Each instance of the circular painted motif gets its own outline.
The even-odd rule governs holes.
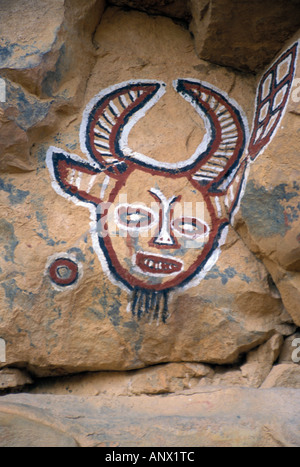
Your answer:
[[[51,279],[56,285],[64,287],[72,285],[77,281],[79,276],[79,272],[78,265],[73,261],[67,258],[57,258],[51,265],[49,269],[49,274]]]

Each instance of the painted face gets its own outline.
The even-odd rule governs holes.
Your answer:
[[[193,79],[178,79],[173,82],[174,90],[193,106],[203,120],[206,133],[196,150],[188,159],[177,163],[158,160],[130,149],[128,140],[131,129],[166,92],[166,83],[154,80],[134,80],[111,86],[95,96],[84,111],[80,135],[81,150],[87,157],[87,161],[52,146],[47,153],[47,163],[55,190],[64,197],[89,208],[91,213],[91,232],[94,248],[106,272],[112,280],[131,294],[131,310],[133,315],[141,316],[149,313],[165,322],[168,315],[168,298],[170,289],[195,285],[217,261],[220,250],[219,245],[225,241],[227,227],[232,221],[244,189],[250,158],[253,162],[272,139],[284,113],[293,81],[298,46],[297,42],[279,58],[263,76],[258,88],[252,134],[249,139],[247,120],[239,106],[224,93],[213,86]],[[70,286],[78,280],[78,272],[72,259],[59,255],[49,269],[52,281],[60,287]]]
[[[220,222],[216,215],[208,197],[203,194],[184,176],[176,179],[163,176],[155,176],[140,170],[132,173],[114,198],[109,206],[99,218],[98,229],[100,245],[111,267],[124,283],[146,289],[163,290],[172,288],[187,281],[199,271],[211,249],[220,226]]]

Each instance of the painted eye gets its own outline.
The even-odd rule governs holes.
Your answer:
[[[203,222],[196,218],[186,217],[182,218],[179,218],[175,220],[174,219],[173,226],[174,230],[175,230],[180,234],[191,238],[195,238],[206,235],[208,233],[209,229],[206,223]]]
[[[128,205],[124,205],[117,208],[117,223],[122,227],[131,230],[147,228],[154,222],[155,218],[152,212],[141,207],[132,206]]]

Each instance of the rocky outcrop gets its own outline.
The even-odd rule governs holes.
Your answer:
[[[143,1],[135,0],[109,0],[108,5],[118,6],[120,7],[140,10],[148,14],[153,14],[164,15],[172,18],[177,19],[188,22],[191,20],[191,14],[189,1],[183,0],[147,0]]]
[[[38,9],[36,2],[14,0],[1,6],[0,73],[6,84],[6,100],[1,104],[0,119],[0,172],[30,172],[38,168],[33,155],[37,142],[56,129],[63,117],[72,115],[81,103],[90,71],[94,63],[94,49],[92,43],[92,38],[104,8],[104,0],[96,0],[72,1],[56,0],[50,3],[40,0]]]
[[[23,126],[26,135],[36,135],[35,143],[31,138],[31,159],[36,171],[12,173],[9,151],[2,150],[8,172],[1,177],[1,206],[4,217],[1,221],[1,289],[2,311],[1,334],[7,345],[7,366],[22,362],[36,376],[87,371],[136,369],[159,363],[184,361],[214,364],[230,364],[236,362],[239,356],[261,344],[277,333],[286,336],[293,333],[295,328],[287,310],[297,323],[297,311],[279,294],[270,278],[267,257],[264,265],[251,240],[258,235],[270,258],[273,244],[269,241],[280,242],[272,261],[279,255],[281,263],[286,264],[282,250],[290,241],[297,224],[292,220],[282,225],[259,209],[260,202],[272,209],[274,198],[269,196],[269,185],[280,197],[280,213],[296,202],[296,187],[292,181],[275,180],[277,167],[286,143],[272,145],[269,152],[252,167],[243,203],[236,222],[239,235],[231,228],[218,262],[210,270],[199,285],[175,296],[171,302],[167,324],[150,323],[145,319],[138,320],[127,313],[128,294],[110,282],[95,255],[89,231],[90,217],[87,209],[75,206],[60,197],[53,191],[45,161],[47,150],[52,145],[82,155],[78,133],[83,111],[90,99],[111,83],[123,82],[131,78],[164,80],[170,88],[168,93],[130,133],[130,146],[158,160],[179,162],[190,154],[203,138],[204,128],[200,118],[192,107],[171,91],[173,78],[184,76],[192,76],[220,87],[241,105],[251,122],[255,99],[255,80],[200,60],[196,55],[188,32],[165,17],[151,17],[139,12],[127,12],[112,8],[106,11],[99,27],[92,38],[96,22],[93,8],[101,11],[99,2],[87,2],[80,15],[60,6],[55,14],[50,8],[49,15],[54,17],[49,42],[30,65],[25,61],[19,70],[12,57],[6,63],[3,74],[9,87],[12,80],[42,106],[63,106],[54,115],[53,126],[44,132],[35,127],[34,112],[15,112],[11,109],[21,104],[35,109],[33,102],[25,104],[16,91],[13,100],[9,91],[7,101],[2,107],[5,115],[11,111],[10,124],[20,126],[20,119],[26,120]],[[60,256],[77,264],[81,272],[76,287],[57,288],[49,275],[49,268]],[[53,68],[47,68],[49,57],[58,57],[55,51],[65,49],[71,58],[60,59],[65,68],[60,81],[54,77]],[[290,133],[295,127],[296,115],[288,113],[287,131],[280,135],[280,141],[291,139]],[[280,178],[292,180],[292,151],[285,160],[286,168]],[[266,177],[261,167],[269,164],[270,156],[274,162]],[[40,110],[36,112],[43,125],[48,117]],[[14,137],[7,135],[2,144],[15,144]],[[279,290],[284,290],[273,271],[269,268]],[[83,61],[78,60],[78,48],[83,42],[82,51]],[[135,199],[143,199],[142,184]],[[273,237],[274,223],[281,231]],[[28,83],[27,74],[37,77]],[[13,164],[19,164],[14,154]],[[254,254],[245,246],[245,241]]]
[[[299,14],[299,5],[297,1],[275,1],[269,0],[262,2],[258,0],[247,2],[224,0],[149,0],[145,1],[133,0],[109,0],[109,4],[143,11],[149,14],[160,14],[185,21],[193,37],[196,51],[200,58],[219,65],[230,67],[243,71],[255,73],[263,69],[269,64],[285,43],[300,27]]]
[[[168,395],[165,416],[181,421],[187,397],[192,407],[201,407],[195,416],[187,414],[187,422],[198,437],[182,440],[188,446],[196,440],[199,445],[297,445],[298,427],[288,428],[300,388],[298,359],[300,312],[299,184],[297,176],[300,62],[296,60],[298,17],[295,13],[296,3],[268,2],[208,2],[95,0],[43,2],[7,1],[1,10],[0,75],[0,392],[29,391],[29,395],[5,396],[0,400],[0,444],[22,444],[21,428],[27,425],[33,444],[55,444],[61,433],[62,445],[113,445],[119,433],[113,425],[106,438],[96,429],[93,442],[87,436],[95,426],[94,414],[111,413],[124,423],[120,412],[128,413],[129,396],[134,403],[132,434],[141,421],[140,439],[149,432],[146,412],[138,412],[154,396],[157,415],[163,405],[162,395]],[[162,432],[168,445],[177,445],[182,429],[167,434],[164,419],[156,432],[145,439],[152,444]],[[75,397],[76,409],[61,407],[61,395]],[[83,416],[85,420],[76,431],[70,419]],[[187,210],[195,202],[198,212],[179,212],[184,202]],[[293,398],[273,413],[282,396]],[[214,435],[201,435],[207,424],[214,427]],[[252,429],[243,429],[242,418],[250,418]],[[27,414],[20,409],[26,400],[31,408]],[[48,413],[45,419],[40,414],[48,403]],[[222,400],[229,402],[222,413]],[[215,407],[210,415],[204,407]],[[35,436],[40,429],[42,442]],[[54,413],[61,420],[54,424]],[[125,435],[120,444],[129,442]]]
[[[119,447],[191,447],[297,447],[300,443],[299,424],[295,415],[299,409],[299,390],[280,388],[260,390],[245,389],[204,388],[200,391],[166,396],[114,397],[93,397],[85,398],[73,396],[14,395],[6,396],[0,399],[0,446],[21,446],[28,445],[53,447],[58,443],[65,446],[98,447],[111,447],[119,454]],[[24,432],[28,433],[28,438],[24,440]]]
[[[192,21],[190,26],[195,38],[195,45],[197,52],[201,58],[220,65],[228,66],[248,72],[257,72],[267,66],[282,47],[283,43],[299,29],[299,3],[291,1],[275,1],[269,0],[262,2],[258,0],[247,2],[224,0],[191,0]]]

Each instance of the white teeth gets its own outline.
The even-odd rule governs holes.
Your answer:
[[[169,269],[172,269],[172,265],[169,265]]]
[[[159,269],[162,269],[162,262],[160,262],[159,265]]]
[[[153,267],[154,263],[154,262],[150,260],[148,265],[150,266],[148,267]]]

